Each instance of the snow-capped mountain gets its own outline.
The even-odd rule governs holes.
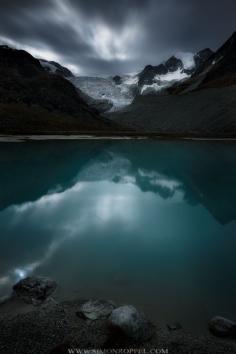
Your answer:
[[[109,111],[117,111],[132,103],[137,94],[146,94],[152,92],[157,92],[172,85],[174,82],[183,80],[191,76],[193,67],[189,65],[190,59],[187,63],[173,56],[164,63],[154,67],[150,65],[146,67],[143,71],[137,74],[111,77],[106,78],[96,77],[73,77],[69,79],[74,85],[86,95],[89,96],[98,102],[109,102],[110,104]],[[192,56],[192,62],[193,60],[193,54]]]
[[[163,92],[174,85],[179,84],[188,79],[214,54],[210,49],[204,49],[196,54],[186,53],[179,53],[171,57],[166,61],[156,66],[148,65],[139,73],[112,77],[90,77],[86,76],[76,77],[72,74],[70,70],[55,62],[41,59],[40,63],[47,72],[59,75],[69,80],[78,90],[88,104],[102,113],[110,111],[117,111],[131,104],[137,95],[155,94],[159,94]]]
[[[202,64],[209,59],[209,57],[214,53],[209,49],[204,49],[196,54],[186,53],[181,53],[177,56],[173,56],[163,63],[157,66],[148,65],[144,69],[139,75],[139,80],[138,84],[140,89],[140,94],[146,94],[150,93],[163,91],[165,89],[170,87],[177,82],[181,82],[191,77]]]
[[[25,51],[4,46],[0,46],[0,68],[1,72],[0,89],[0,112],[4,118],[1,122],[1,131],[5,133],[47,132],[52,131],[108,131],[122,128],[140,131],[155,132],[176,136],[225,137],[236,137],[235,113],[236,109],[236,32],[214,53],[208,48],[194,55],[177,54],[158,66],[147,65],[140,73],[106,78],[88,77],[73,77],[69,70],[54,62],[40,61]],[[106,113],[105,117],[98,114],[99,112]]]
[[[109,111],[117,111],[131,104],[136,96],[139,94],[144,95],[151,93],[155,93],[157,94],[170,87],[174,84],[179,83],[191,77],[195,72],[213,53],[210,49],[205,49],[196,54],[186,53],[179,53],[178,55],[170,57],[167,61],[157,66],[148,65],[138,74],[109,77],[108,78],[94,77],[69,77],[70,81],[81,91],[88,97],[92,98],[96,102],[95,106],[104,103],[107,105]]]

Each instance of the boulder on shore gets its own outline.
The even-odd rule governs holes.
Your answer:
[[[117,329],[124,333],[126,336],[131,338],[137,341],[145,341],[151,338],[154,334],[154,326],[146,319],[145,315],[141,313],[134,307],[130,305],[126,305],[113,310],[109,318],[110,324],[114,329]]]
[[[213,334],[220,337],[225,337],[236,336],[236,323],[230,320],[223,317],[217,316],[216,316],[209,321],[209,329],[212,333]]]
[[[78,317],[86,318],[92,320],[103,319],[107,318],[111,314],[115,307],[114,303],[110,301],[102,300],[90,300],[82,305],[77,313]]]
[[[57,283],[54,281],[48,278],[38,277],[28,277],[26,278],[21,280],[16,284],[13,287],[13,296],[16,296],[21,299],[26,303],[36,305],[41,304],[55,291],[57,287]]]

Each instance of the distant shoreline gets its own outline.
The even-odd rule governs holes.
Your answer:
[[[129,132],[113,133],[115,132],[108,133],[94,132],[92,133],[85,133],[71,134],[67,133],[59,134],[0,134],[0,142],[16,142],[39,141],[66,140],[145,140],[149,139],[160,140],[200,141],[221,141],[225,142],[236,141],[236,137],[200,137],[188,136],[166,135],[155,133],[147,133]]]

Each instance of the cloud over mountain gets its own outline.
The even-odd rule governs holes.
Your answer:
[[[120,73],[138,70],[147,64],[155,64],[177,52],[195,52],[205,47],[211,46],[214,50],[235,30],[235,18],[236,4],[234,0],[225,0],[224,2],[209,0],[122,0],[118,2],[106,0],[43,0],[39,1],[21,0],[0,0],[0,41],[18,47],[24,48],[36,56],[51,60],[56,60],[66,65],[71,69],[82,74],[97,75]]]

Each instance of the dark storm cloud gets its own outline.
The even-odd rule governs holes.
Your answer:
[[[195,52],[205,47],[210,47],[215,49],[225,41],[235,29],[235,18],[236,4],[235,0],[226,0],[222,1],[210,0],[123,0],[116,1],[110,0],[20,0],[0,0],[0,41],[24,48],[39,57],[58,60],[62,63],[78,69],[85,74],[110,74],[135,71],[150,63],[155,65],[170,55],[180,51],[189,52]]]

